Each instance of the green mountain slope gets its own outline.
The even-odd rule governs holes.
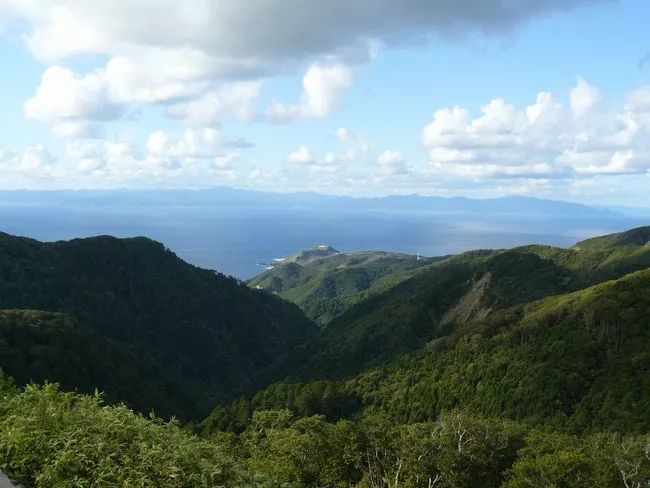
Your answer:
[[[303,413],[323,413],[332,418],[351,416],[363,407],[388,412],[402,423],[435,418],[442,410],[466,406],[488,415],[503,415],[534,422],[553,422],[578,429],[605,428],[628,430],[650,428],[648,349],[650,310],[650,247],[644,237],[648,227],[613,236],[602,237],[603,245],[565,249],[540,246],[527,246],[504,251],[476,251],[448,259],[378,295],[353,306],[318,335],[289,355],[277,376],[290,376],[287,381],[275,384],[255,395],[250,402],[216,410],[207,424],[238,426],[250,408],[290,408]]]
[[[449,258],[383,292],[353,306],[329,324],[325,330],[302,347],[295,350],[285,365],[284,374],[304,377],[337,378],[350,375],[404,353],[418,349],[430,341],[447,335],[467,323],[489,317],[496,312],[552,295],[575,291],[606,280],[617,278],[634,271],[650,267],[650,247],[644,242],[615,241],[610,246],[591,249],[566,249],[543,246],[526,246],[504,251],[476,251]],[[633,234],[643,232],[645,228],[629,231]]]
[[[298,344],[302,343],[318,329],[293,305],[269,294],[253,290],[232,278],[189,265],[158,243],[144,238],[122,239],[103,237],[48,243],[0,234],[0,309],[31,309],[64,314],[6,312],[0,316],[0,338],[4,343],[5,356],[0,365],[7,373],[20,379],[50,379],[87,390],[96,387],[143,410],[153,409],[164,415],[174,414],[186,418],[196,418],[218,399],[228,398],[260,370],[264,370]],[[75,361],[79,363],[74,369],[66,366]]]
[[[541,422],[567,423],[578,429],[588,428],[647,431],[650,427],[650,270],[645,270],[577,292],[548,298],[477,324],[450,340],[430,344],[427,350],[406,358],[383,370],[366,373],[356,380],[356,390],[373,403],[379,400],[388,401],[383,406],[394,415],[411,421],[437,415],[441,410],[463,405],[487,414]]]
[[[612,247],[635,246],[645,246],[650,240],[650,225],[629,230],[624,232],[611,234],[597,237],[578,242],[573,249],[602,250],[612,249]]]
[[[215,409],[203,426],[209,431],[216,428],[242,429],[246,424],[247,414],[256,409],[289,408],[301,415],[323,414],[332,419],[384,413],[395,423],[411,423],[432,420],[445,411],[458,408],[493,417],[505,417],[556,429],[582,432],[589,431],[647,432],[650,428],[650,270],[646,269],[575,292],[550,297],[493,314],[488,318],[469,323],[450,334],[430,342],[424,348],[345,380],[276,383],[258,393],[250,400]]]
[[[385,290],[429,267],[441,258],[426,258],[395,253],[375,252],[340,253],[328,246],[320,246],[296,254],[279,263],[270,269],[249,281],[251,287],[267,290],[295,303],[313,320],[322,326],[326,325],[353,305]]]

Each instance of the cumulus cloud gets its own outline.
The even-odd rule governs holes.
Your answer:
[[[602,104],[602,96],[597,88],[589,84],[582,78],[578,78],[577,83],[572,89],[570,95],[570,106],[574,116],[580,118],[592,113]]]
[[[26,118],[50,124],[56,136],[95,136],[101,134],[101,123],[124,116],[129,104],[162,103],[168,105],[167,112],[173,117],[177,118],[194,127],[217,126],[226,116],[244,120],[253,119],[253,105],[260,93],[261,82],[257,81],[225,83],[206,92],[207,82],[186,83],[165,79],[165,69],[153,68],[146,72],[119,58],[109,61],[108,66],[79,77],[72,70],[59,66],[52,66],[45,71],[34,97],[25,102],[24,109]]]
[[[46,185],[54,179],[59,179],[61,175],[56,163],[56,158],[42,145],[28,147],[21,152],[15,152],[4,148],[0,148],[0,172],[2,175],[2,183],[5,188],[22,188],[38,184]]]
[[[211,128],[207,128],[200,130],[188,129],[180,136],[160,131],[153,132],[148,138],[146,146],[150,154],[157,156],[169,158],[209,158],[214,157],[223,153],[223,149],[227,147],[235,147],[243,145],[238,140],[234,140],[224,135],[220,130]]]
[[[294,151],[290,153],[287,157],[287,162],[293,164],[310,164],[314,162],[314,159],[310,150],[307,146],[303,145]]]
[[[650,118],[645,112],[646,92],[641,90],[632,93],[626,106],[618,110],[608,110],[598,89],[580,78],[570,93],[568,110],[548,92],[539,93],[535,103],[523,108],[518,108],[502,99],[495,99],[481,108],[482,115],[473,118],[468,109],[457,106],[436,111],[432,121],[423,130],[422,140],[429,156],[429,170],[437,174],[455,177],[484,178],[520,178],[545,179],[581,175],[643,173],[650,170]]]
[[[168,114],[181,119],[191,126],[202,127],[217,125],[225,116],[233,116],[244,121],[251,121],[255,116],[253,105],[260,95],[261,81],[250,81],[246,82],[237,82],[224,85],[195,99],[169,107]]]
[[[57,159],[42,146],[29,147],[21,152],[14,152],[0,147],[0,187],[5,188],[61,188],[170,187],[211,187],[217,185],[240,185],[246,181],[246,175],[250,169],[243,160],[244,148],[231,146],[229,138],[216,129],[188,129],[179,134],[159,131],[151,133],[142,148],[127,139],[80,139],[67,142],[63,154]]]
[[[329,162],[336,162],[348,165],[368,162],[370,154],[375,149],[375,142],[364,133],[351,131],[346,128],[342,127],[336,130],[334,135],[344,148],[344,152],[329,153],[326,159]]]
[[[500,34],[535,16],[601,0],[532,0],[525,2],[446,0],[424,2],[420,0],[334,0],[326,2],[298,2],[291,0],[224,1],[220,2],[160,0],[115,0],[96,2],[81,0],[4,0],[0,5],[0,24],[15,26],[36,59],[50,66],[85,54],[108,59],[99,72],[62,77],[58,81],[68,93],[79,89],[99,107],[84,107],[68,118],[68,107],[30,111],[34,118],[52,124],[58,134],[90,133],[99,129],[96,119],[116,115],[115,103],[180,104],[169,111],[192,125],[214,125],[222,113],[232,113],[241,118],[252,118],[246,102],[255,97],[255,85],[247,86],[247,92],[231,93],[244,99],[238,108],[229,107],[217,90],[220,85],[237,81],[258,81],[265,77],[294,70],[296,66],[312,63],[304,78],[304,95],[297,104],[276,103],[269,108],[269,115],[275,122],[324,117],[336,107],[355,79],[352,67],[371,60],[378,45],[396,45],[421,41],[433,36],[451,37]]]
[[[628,109],[634,112],[641,113],[650,113],[650,86],[647,86],[640,88],[633,91],[628,95],[627,100],[628,104],[627,105]]]
[[[378,156],[377,161],[383,173],[390,175],[404,174],[407,173],[405,157],[399,151],[385,150]]]
[[[25,102],[24,111],[27,118],[51,124],[56,135],[80,136],[95,133],[98,129],[97,123],[117,117],[122,113],[122,107],[112,99],[108,85],[100,72],[95,72],[83,77],[77,77],[71,70],[58,66],[54,66],[49,68],[43,73],[40,84],[34,97]]]
[[[33,25],[27,34],[28,46],[37,58],[45,62],[54,62],[78,54],[114,54],[136,48],[158,47],[164,49],[182,46],[207,54],[214,62],[216,71],[228,76],[239,76],[276,69],[288,61],[315,58],[325,55],[354,53],[358,57],[358,46],[372,39],[394,44],[408,42],[431,33],[443,36],[471,35],[477,32],[489,35],[510,30],[519,23],[541,14],[593,2],[589,0],[532,0],[524,2],[505,2],[501,0],[488,0],[478,3],[473,0],[441,0],[424,2],[420,0],[333,0],[326,2],[297,2],[293,0],[273,0],[206,2],[178,2],[174,0],[115,0],[98,3],[81,0],[64,0],[53,3],[46,0],[4,0],[3,7],[5,19],[10,15],[28,20]],[[157,22],[150,22],[153,11]]]
[[[277,101],[272,104],[267,111],[267,115],[273,122],[282,123],[292,122],[301,118],[323,118],[330,114],[340,103],[345,93],[354,84],[354,74],[350,67],[340,64],[329,65],[313,64],[306,73],[303,79],[303,94],[299,104],[287,105]]]

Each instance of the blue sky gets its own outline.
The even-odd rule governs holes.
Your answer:
[[[201,0],[184,2],[104,0],[92,3],[72,0],[58,2],[5,0],[0,6],[0,54],[7,68],[0,80],[3,114],[0,120],[0,188],[208,187],[221,185],[279,191],[312,190],[330,194],[367,195],[410,193],[488,197],[509,194],[522,194],[586,202],[649,206],[646,195],[650,182],[650,4],[641,0],[601,1],[532,0],[527,2],[488,0],[479,8],[475,2],[366,0],[315,2],[255,0],[219,3]]]

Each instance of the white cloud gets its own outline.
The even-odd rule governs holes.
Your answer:
[[[595,110],[599,109],[602,103],[602,96],[597,88],[588,84],[584,79],[579,77],[575,87],[571,90],[570,97],[570,103],[571,109],[575,117],[579,118],[587,116]]]
[[[247,82],[238,82],[224,85],[196,99],[169,107],[168,112],[173,116],[183,119],[187,124],[197,127],[205,127],[214,125],[227,116],[233,116],[241,120],[248,121],[252,120],[255,115],[253,105],[260,95],[261,85],[260,81],[251,81]]]
[[[21,188],[32,187],[34,184],[39,185],[47,185],[61,176],[56,165],[56,158],[42,145],[27,147],[24,151],[17,153],[0,147],[0,173],[2,176],[2,185],[6,188]]]
[[[42,146],[31,147],[19,153],[0,148],[0,170],[2,188],[61,188],[170,187],[208,187],[225,184],[230,185],[241,184],[245,181],[249,168],[242,160],[244,152],[241,148],[232,148],[227,145],[228,139],[215,129],[193,130],[189,129],[181,134],[154,132],[149,136],[145,149],[141,150],[130,141],[117,139],[105,140],[94,139],[74,140],[67,143],[62,157],[57,160]]]
[[[287,157],[287,162],[293,164],[310,164],[314,162],[314,159],[310,150],[307,146],[303,145],[294,151],[290,153]]]
[[[422,138],[423,144],[429,155],[429,171],[437,175],[455,178],[554,178],[581,175],[643,173],[650,170],[650,118],[644,111],[645,92],[637,91],[631,95],[626,106],[618,110],[608,110],[598,89],[579,78],[569,97],[570,110],[565,109],[551,94],[543,92],[538,95],[535,103],[520,109],[498,98],[481,108],[482,115],[473,119],[468,109],[457,107],[441,109],[435,112],[433,121],[424,128]]]
[[[27,101],[24,107],[27,118],[50,124],[56,136],[92,136],[101,133],[101,123],[122,117],[129,104],[163,103],[169,105],[168,112],[171,116],[181,119],[187,124],[194,127],[216,126],[227,116],[247,120],[254,118],[253,104],[259,96],[261,85],[260,81],[226,83],[206,92],[207,82],[185,82],[166,77],[164,67],[153,66],[147,70],[142,70],[142,66],[136,66],[121,58],[110,60],[106,67],[78,77],[70,69],[54,65],[45,71],[35,96]]]
[[[342,144],[345,149],[344,153],[329,153],[326,162],[343,164],[347,165],[362,164],[368,162],[370,153],[375,149],[375,143],[368,136],[362,133],[350,131],[350,130],[341,126],[334,134],[337,140]]]
[[[186,129],[181,136],[160,131],[154,132],[150,134],[146,144],[148,158],[157,160],[159,164],[164,164],[170,166],[181,166],[185,164],[196,164],[198,160],[203,160],[208,163],[209,168],[223,170],[231,168],[233,163],[242,157],[243,152],[241,143],[226,136],[220,131],[216,129]]]
[[[405,157],[398,151],[386,150],[378,156],[377,161],[383,173],[390,175],[405,174],[407,171]]]
[[[535,16],[595,0],[537,0],[529,2],[504,2],[500,0],[487,0],[478,4],[472,0],[444,0],[425,2],[418,0],[334,0],[327,2],[297,2],[290,0],[223,1],[115,0],[96,2],[81,0],[5,0],[0,3],[0,23],[15,28],[35,58],[46,64],[56,64],[84,54],[107,60],[105,66],[93,73],[61,76],[57,82],[66,93],[80,93],[80,100],[68,100],[68,106],[55,105],[47,89],[54,81],[44,82],[30,117],[52,125],[59,135],[88,134],[100,130],[98,121],[114,119],[123,104],[177,104],[168,112],[194,126],[214,126],[226,113],[246,120],[252,118],[250,103],[256,97],[255,84],[222,93],[220,86],[237,81],[259,81],[267,76],[288,72],[305,63],[312,63],[303,80],[304,94],[299,103],[287,105],[277,102],[269,108],[269,117],[275,121],[286,122],[302,118],[322,118],[334,111],[354,81],[353,67],[366,63],[374,56],[378,45],[395,45],[426,41],[432,35],[453,38],[476,35],[499,35]],[[236,102],[227,101],[230,94]]]
[[[314,59],[327,55],[359,59],[366,50],[367,41],[372,39],[389,44],[400,44],[422,39],[429,33],[444,36],[471,36],[477,33],[491,35],[509,31],[515,26],[535,16],[589,2],[585,0],[535,0],[527,2],[505,2],[501,0],[488,0],[478,3],[473,0],[441,0],[426,2],[419,0],[331,0],[327,2],[296,2],[292,0],[258,0],[254,2],[228,1],[215,2],[205,1],[181,2],[174,0],[116,0],[97,2],[82,0],[5,0],[0,7],[0,19],[17,18],[26,20],[30,24],[26,37],[29,48],[39,60],[50,64],[78,54],[123,55],[128,52],[150,49],[172,50],[179,46],[186,46],[188,50],[202,53],[210,59],[213,70],[223,76],[240,77],[256,73],[281,70],[287,63]]]
[[[109,90],[104,78],[100,72],[95,72],[83,77],[77,77],[71,70],[58,66],[49,67],[43,74],[40,85],[34,97],[25,102],[24,109],[27,118],[51,124],[56,135],[77,136],[93,134],[97,129],[97,123],[117,117],[122,113],[121,105],[112,100]]]
[[[106,83],[109,87],[113,98],[122,102],[150,104],[161,103],[169,103],[201,95],[211,87],[210,80],[211,76],[210,61],[202,52],[181,47],[163,50],[158,48],[151,48],[135,51],[126,56],[119,55],[110,59],[101,71]]]
[[[242,156],[244,152],[240,149],[237,149],[230,151],[223,155],[218,156],[214,158],[214,168],[221,170],[227,170],[232,168],[234,162],[238,161]]]
[[[228,138],[216,129],[205,129],[199,130],[187,129],[181,135],[159,131],[151,133],[147,139],[144,152],[139,151],[135,145],[125,140],[72,141],[66,145],[66,164],[61,167],[66,172],[67,184],[84,187],[91,181],[93,187],[101,186],[112,187],[117,186],[140,187],[145,186],[198,187],[212,186],[218,184],[235,184],[238,178],[243,178],[246,171],[245,167],[239,168],[237,163],[243,157],[243,149],[228,147]]]
[[[267,115],[272,121],[280,123],[289,123],[301,118],[323,118],[330,114],[341,102],[345,93],[354,84],[354,73],[350,67],[340,64],[329,65],[313,64],[306,73],[303,79],[303,86],[304,92],[298,105],[286,105],[276,101],[267,109]]]
[[[646,113],[650,112],[650,86],[646,86],[632,91],[628,96],[628,107],[631,111],[642,113]]]

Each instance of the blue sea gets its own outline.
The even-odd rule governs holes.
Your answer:
[[[283,207],[250,206],[221,208],[211,206],[91,205],[71,204],[54,205],[37,203],[31,204],[0,204],[0,231],[50,241],[106,234],[121,237],[146,236],[161,242],[186,261],[199,266],[216,270],[245,280],[264,270],[257,263],[265,263],[317,245],[327,244],[343,252],[366,250],[381,250],[433,256],[452,254],[479,248],[504,248],[533,243],[568,247],[580,239],[649,224],[648,219],[606,215],[600,218],[585,218],[548,215],[506,215],[476,216],[471,213],[455,212],[399,211],[362,209]]]

